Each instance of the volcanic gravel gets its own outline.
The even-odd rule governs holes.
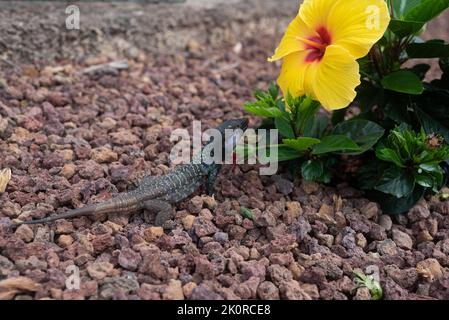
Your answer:
[[[82,72],[87,67],[107,62],[107,58],[87,59],[80,65],[68,61],[48,66],[20,65],[3,68],[0,81],[0,169],[11,168],[12,178],[0,199],[0,299],[349,299],[371,299],[370,292],[365,288],[354,288],[354,270],[379,270],[385,299],[449,299],[449,202],[432,199],[419,203],[407,215],[391,217],[383,213],[378,205],[363,198],[363,193],[347,185],[331,187],[301,181],[283,173],[273,177],[260,175],[256,166],[224,167],[217,182],[215,198],[205,196],[200,192],[177,206],[173,229],[165,232],[152,224],[154,216],[145,217],[143,213],[76,218],[45,225],[21,226],[15,230],[9,227],[12,219],[35,219],[110,198],[115,194],[132,188],[143,174],[161,175],[169,171],[170,133],[177,128],[190,128],[193,120],[201,120],[204,128],[216,125],[222,120],[243,116],[242,105],[250,99],[254,88],[265,88],[278,72],[277,66],[267,62],[274,39],[261,39],[243,44],[212,51],[192,41],[185,52],[178,55],[140,55],[129,63],[129,68],[121,71],[105,68],[87,74]],[[74,270],[79,267],[80,289],[69,289]],[[241,213],[242,206],[252,210],[252,217]],[[251,126],[258,126],[259,120],[251,118]]]

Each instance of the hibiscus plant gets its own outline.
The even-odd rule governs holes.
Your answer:
[[[367,196],[376,200],[390,213],[404,213],[427,193],[436,192],[446,183],[449,152],[449,45],[442,40],[424,40],[420,37],[429,22],[449,7],[449,0],[304,0],[297,15],[289,25],[276,51],[269,61],[282,60],[282,67],[276,85],[271,85],[266,92],[256,91],[256,101],[245,104],[245,111],[266,118],[265,125],[277,128],[281,136],[278,147],[279,161],[289,161],[291,167],[305,179],[328,183],[334,178],[356,179],[360,187],[367,190]],[[432,58],[439,63],[442,74],[441,79],[425,81],[431,65],[414,63],[416,58]],[[352,167],[345,176],[343,168]]]

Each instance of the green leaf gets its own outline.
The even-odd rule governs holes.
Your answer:
[[[449,0],[420,0],[419,2],[415,0],[411,1],[412,0],[406,1],[402,0],[399,6],[403,6],[399,16],[394,19],[390,22],[389,29],[400,37],[403,37],[417,33],[423,28],[425,24],[437,16],[449,7]],[[397,5],[395,5],[395,9],[398,9]]]
[[[354,273],[357,277],[355,281],[358,287],[367,287],[372,297],[372,300],[378,300],[382,299],[383,295],[383,291],[381,286],[379,282],[375,279],[373,275],[366,275],[362,273],[355,271],[353,271]]]
[[[441,70],[442,70],[445,75],[449,74],[449,58],[441,58],[439,61],[439,65]]]
[[[399,37],[403,38],[409,35],[415,34],[417,33],[423,28],[424,24],[419,22],[413,21],[406,21],[394,19],[393,18],[390,22],[388,29],[391,31]]]
[[[397,167],[405,167],[404,163],[399,154],[397,151],[390,148],[378,147],[376,150],[376,157],[381,160],[394,163]]]
[[[354,154],[362,153],[372,148],[383,135],[385,130],[380,126],[374,122],[366,120],[360,119],[356,119],[354,120],[345,121],[340,123],[333,129],[332,134],[340,135],[344,135],[352,140],[357,143],[361,150]]]
[[[272,83],[269,85],[268,92],[274,101],[276,100],[279,95],[279,88],[276,84]]]
[[[299,158],[302,155],[297,150],[293,149],[286,145],[272,145],[266,150],[269,157],[270,155],[271,157],[270,150],[271,147],[277,147],[277,159],[271,159],[274,163],[275,161],[279,162],[286,161]]]
[[[307,181],[316,181],[320,179],[324,172],[324,168],[323,163],[319,160],[309,160],[305,162],[304,162],[301,167],[301,174],[303,178]]]
[[[421,125],[424,129],[427,134],[438,133],[442,135],[446,141],[449,141],[449,128],[444,125],[439,121],[444,119],[443,117],[437,118],[431,116],[422,110],[418,107],[415,107],[416,113],[416,115]],[[444,106],[443,112],[444,111],[447,115],[447,106]]]
[[[432,40],[422,43],[413,43],[409,44],[406,48],[407,55],[411,58],[449,58],[449,44],[444,43],[444,41],[438,40]]]
[[[249,159],[251,159],[257,156],[257,152],[258,148],[255,146],[251,144],[243,144],[245,145],[238,144],[235,149],[235,152],[237,156],[239,159],[243,159],[246,161]]]
[[[407,196],[412,193],[415,185],[415,180],[413,176],[404,172],[404,171],[399,169],[395,167],[392,167],[384,172],[381,181],[375,188],[377,190],[394,196],[400,198]]]
[[[431,176],[427,174],[415,174],[415,179],[416,183],[424,187],[428,188],[432,188],[434,184],[434,180],[433,180],[432,176]]]
[[[288,146],[298,151],[305,151],[309,149],[313,146],[321,142],[320,141],[320,140],[315,138],[305,137],[300,137],[296,139],[283,139],[283,143]]]
[[[379,105],[382,98],[384,94],[384,90],[374,85],[370,82],[363,80],[362,81],[361,85],[356,89],[357,93],[356,100],[358,105],[359,105],[362,112],[363,113],[369,112],[375,105]]]
[[[389,9],[393,3],[394,15],[395,17],[399,18],[403,18],[404,16],[409,10],[418,5],[423,1],[421,0],[388,0]]]
[[[386,213],[391,214],[402,214],[406,213],[424,196],[426,189],[418,185],[411,194],[405,197],[400,198],[380,192],[374,190],[366,194],[372,201],[378,202],[381,206],[382,210]]]
[[[404,19],[406,21],[415,21],[423,23],[426,23],[436,17],[445,10],[449,7],[449,0],[421,0],[419,5],[414,6],[405,14]]]
[[[306,122],[308,123],[304,126],[304,130],[303,132],[304,136],[316,138],[320,139],[323,135],[327,128],[329,124],[329,119],[326,115],[322,114],[317,114],[311,119],[313,120]]]
[[[254,216],[252,210],[251,210],[247,208],[242,206],[241,208],[240,206],[240,212],[243,217],[251,220],[254,220]]]
[[[313,126],[316,114],[320,106],[320,104],[316,101],[314,101],[308,97],[306,97],[299,106],[296,113],[296,122],[297,128],[303,135],[305,131]]]
[[[418,168],[428,173],[435,179],[435,183],[431,184],[434,189],[437,189],[442,186],[444,178],[444,172],[440,165],[436,164],[420,164]]]
[[[293,139],[295,138],[295,134],[291,126],[289,121],[286,120],[285,116],[281,117],[275,118],[275,125],[276,127],[279,131],[281,135],[287,138]],[[287,116],[289,116],[288,113]]]
[[[428,172],[442,172],[442,170],[440,166],[436,164],[428,164],[422,163],[424,164],[420,164],[419,167],[421,169]]]
[[[360,152],[361,148],[351,139],[343,135],[330,135],[323,138],[320,143],[313,146],[313,154],[318,155],[333,152]]]
[[[248,112],[253,114],[257,116],[272,118],[282,117],[283,116],[283,112],[277,108],[273,107],[265,107],[258,105],[252,104],[248,104],[244,106],[244,109]]]
[[[384,77],[381,82],[383,87],[386,89],[402,93],[410,94],[415,95],[421,94],[424,90],[422,82],[416,74],[410,71],[405,70],[401,70],[390,74]]]

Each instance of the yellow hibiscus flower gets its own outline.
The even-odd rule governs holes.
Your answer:
[[[390,21],[388,6],[384,0],[305,0],[300,7],[299,12],[295,19],[291,22],[274,55],[267,60],[272,61],[283,59],[282,69],[278,79],[278,83],[285,96],[287,92],[294,96],[300,96],[305,94],[318,101],[328,110],[334,110],[347,107],[354,99],[356,95],[355,89],[360,83],[359,66],[356,60],[366,55],[374,44],[382,37]]]

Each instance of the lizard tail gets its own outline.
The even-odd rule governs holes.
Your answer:
[[[24,224],[29,224],[27,225],[36,224],[42,224],[55,221],[61,219],[66,219],[76,217],[84,216],[93,214],[98,211],[98,206],[96,205],[91,205],[72,210],[66,213],[61,214],[48,217],[36,220],[32,220],[20,222],[15,223],[15,227]]]

